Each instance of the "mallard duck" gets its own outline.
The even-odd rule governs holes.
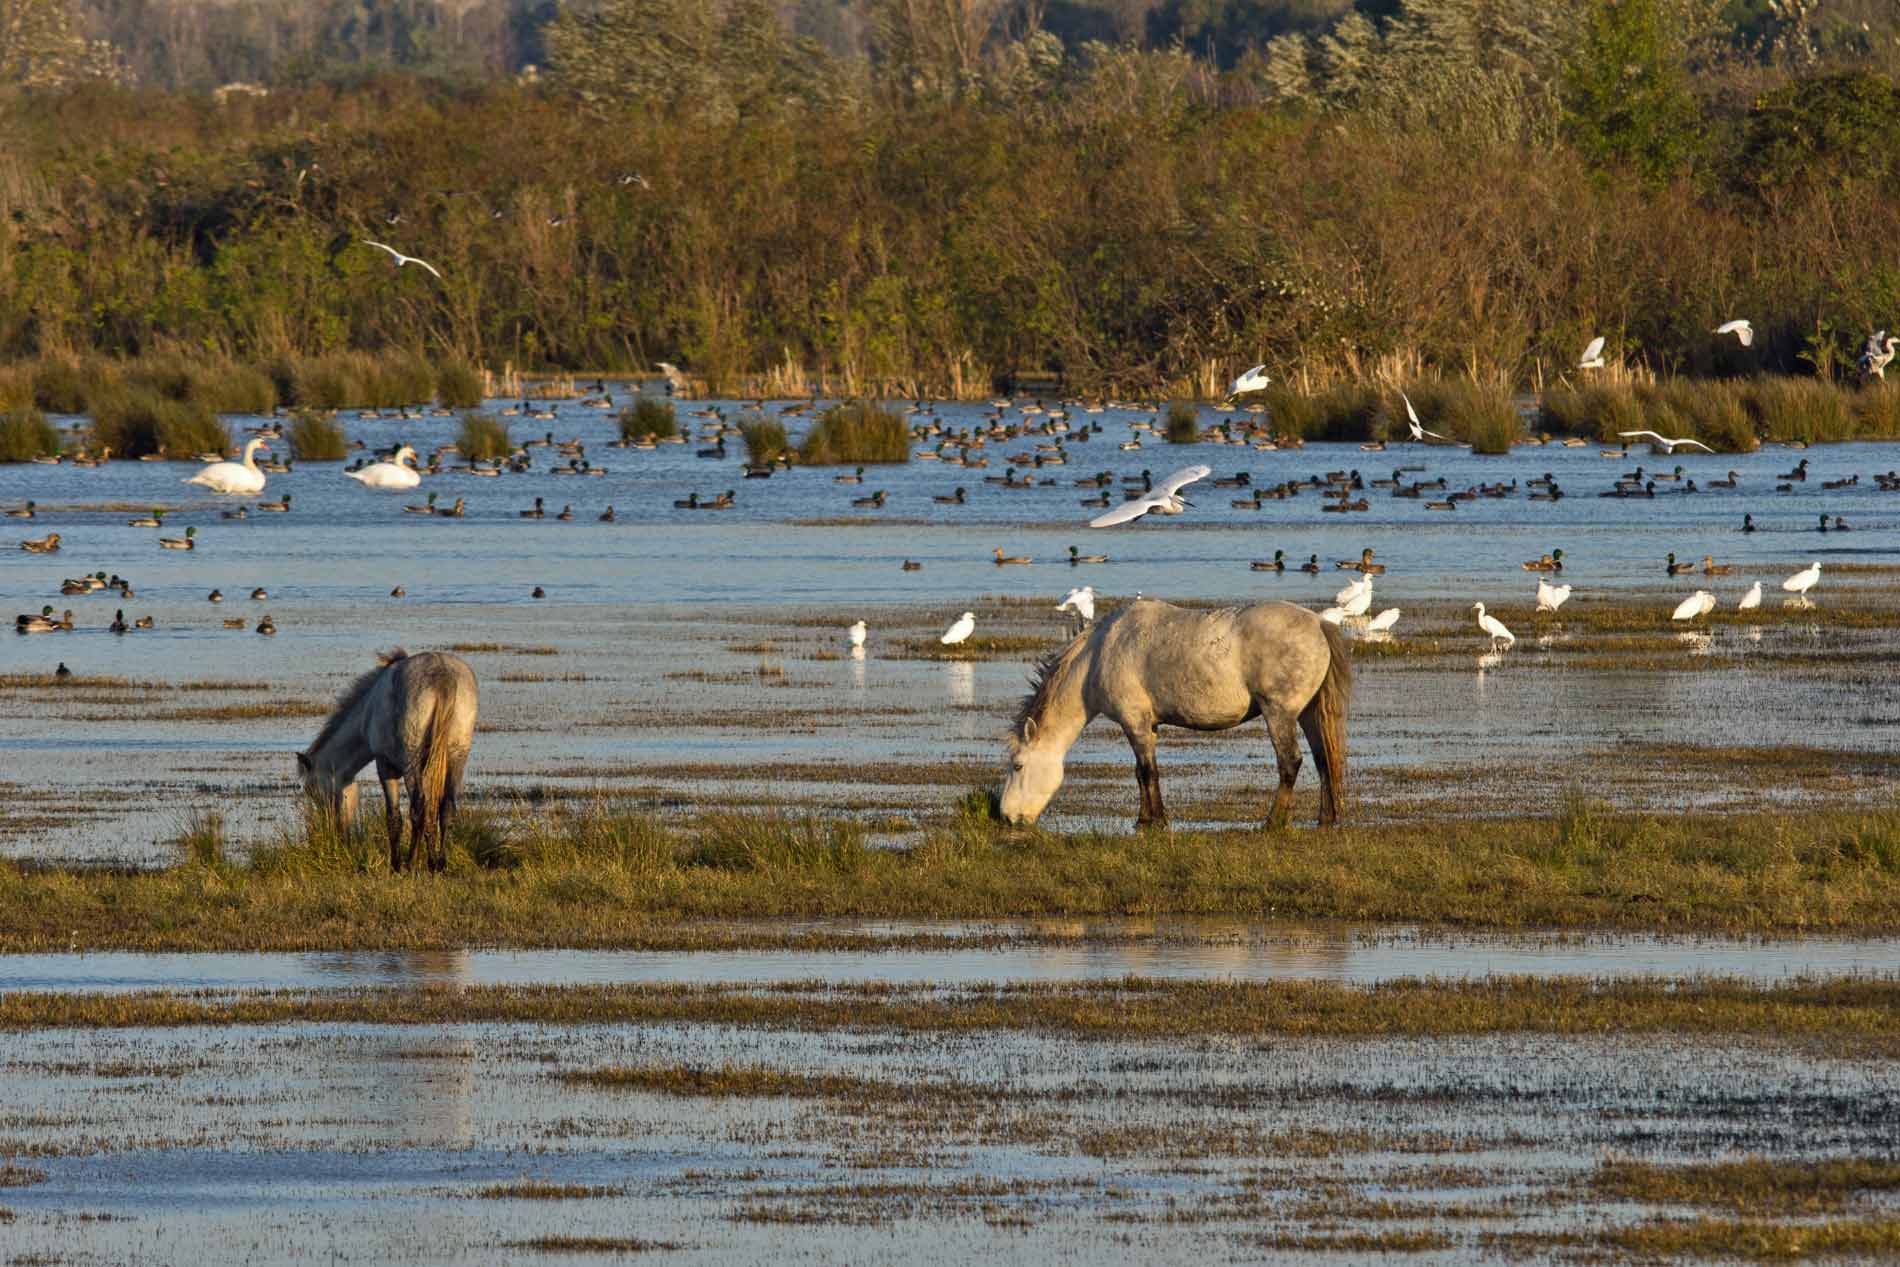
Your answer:
[[[118,609],[115,613],[115,617],[108,627],[109,632],[122,635],[130,629],[125,619],[123,609]]]
[[[137,618],[134,622],[134,628],[140,630],[148,630],[154,628],[154,618],[149,616]]]
[[[1383,574],[1387,570],[1386,565],[1373,563],[1374,550],[1368,547],[1363,549],[1361,557],[1357,560],[1344,560],[1336,561],[1336,570],[1355,570],[1365,574]]]
[[[38,554],[53,553],[59,551],[60,535],[54,532],[41,540],[23,540],[20,544],[21,551]]]
[[[853,474],[834,476],[834,482],[842,484],[859,484],[863,483],[864,467],[858,466]]]
[[[851,506],[861,508],[883,508],[886,502],[887,494],[884,490],[880,490],[868,497],[852,499]]]
[[[251,592],[249,597],[253,600],[264,600],[268,598],[268,593],[264,587],[256,587]]]
[[[1741,531],[1748,533],[1756,532],[1757,528],[1752,518],[1752,514],[1745,514],[1743,523],[1741,527]]]
[[[698,509],[702,506],[695,491],[685,499],[674,499],[673,506],[677,509]]]
[[[244,520],[248,516],[245,507],[237,507],[239,508],[228,510],[220,510],[220,518],[227,520]]]
[[[1100,554],[1090,555],[1080,555],[1078,548],[1072,545],[1068,547],[1069,553],[1069,563],[1072,565],[1105,563],[1109,561],[1109,556]]]
[[[36,512],[36,501],[27,501],[22,507],[8,509],[4,512],[7,517],[21,519],[34,519]]]
[[[603,513],[598,516],[598,522],[611,523],[616,521],[615,509],[610,503],[606,508]]]
[[[908,572],[921,570],[923,566],[922,563],[914,560],[905,559],[902,564],[902,570]]]
[[[570,521],[574,518],[574,514],[570,505],[564,504],[563,509],[554,517],[559,521]]]
[[[291,509],[292,495],[286,492],[278,502],[259,502],[254,505],[259,512],[280,513],[286,513]]]
[[[1725,575],[1734,572],[1734,566],[1728,564],[1718,565],[1713,562],[1712,555],[1705,555],[1702,565],[1702,570],[1705,575]]]
[[[59,631],[60,623],[53,618],[51,605],[44,605],[39,614],[21,614],[16,616],[16,632],[24,634]]]
[[[938,504],[952,504],[961,505],[966,503],[966,488],[959,486],[950,495],[933,495],[933,501]]]
[[[728,489],[718,495],[708,503],[703,503],[701,508],[717,510],[731,509],[736,503],[736,490]]]
[[[518,512],[519,518],[530,519],[542,519],[545,515],[543,498],[536,497],[532,508]]]
[[[272,636],[278,631],[268,612],[262,618],[256,627],[255,632],[261,635]]]
[[[406,504],[403,508],[405,513],[424,515],[432,515],[437,513],[436,509],[437,493],[432,492],[427,495],[425,504]]]
[[[1001,548],[997,547],[994,551],[994,561],[996,565],[1029,565],[1034,560],[1029,556],[1005,556]]]
[[[195,549],[195,527],[187,527],[184,538],[160,538],[159,543],[162,548],[176,550],[190,550]]]
[[[1673,576],[1685,574],[1694,570],[1695,565],[1691,563],[1677,563],[1675,554],[1672,552],[1667,555],[1666,566],[1666,575]]]
[[[1284,550],[1275,550],[1272,560],[1256,560],[1250,563],[1251,570],[1260,571],[1285,572]]]
[[[531,592],[531,597],[535,599],[542,599],[546,596],[543,587],[536,585]]]
[[[63,683],[68,681],[74,676],[72,671],[63,661],[59,662],[53,675],[56,680]]]
[[[1712,479],[1707,482],[1710,488],[1733,489],[1738,486],[1738,471],[1729,470],[1726,479]]]
[[[1301,565],[1300,570],[1306,573],[1314,575],[1318,575],[1320,571],[1320,566],[1318,561],[1317,554],[1313,554],[1305,564]]]
[[[162,526],[163,511],[154,507],[150,515],[126,520],[127,526],[146,528],[157,528]]]
[[[402,586],[398,585],[390,590],[390,596],[394,598],[401,598],[406,597],[406,589]]]
[[[458,497],[450,507],[444,508],[436,507],[435,514],[440,517],[465,517],[465,499]]]

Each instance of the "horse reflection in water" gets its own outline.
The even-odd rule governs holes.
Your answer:
[[[1042,664],[1010,737],[1010,768],[997,802],[1001,815],[1011,823],[1033,823],[1062,782],[1064,757],[1091,719],[1104,714],[1121,726],[1135,755],[1140,796],[1139,826],[1167,822],[1155,756],[1158,728],[1163,724],[1203,731],[1227,730],[1257,716],[1263,718],[1277,758],[1280,784],[1267,819],[1271,826],[1286,822],[1301,761],[1297,739],[1303,729],[1322,780],[1319,824],[1336,824],[1341,809],[1346,761],[1345,727],[1351,687],[1350,659],[1338,629],[1305,608],[1279,601],[1202,613],[1140,598],[1091,626]]]

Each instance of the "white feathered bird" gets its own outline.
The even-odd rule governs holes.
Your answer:
[[[1494,653],[1515,643],[1515,636],[1502,622],[1487,614],[1483,602],[1476,602],[1474,606],[1479,627],[1490,637]]]
[[[1577,369],[1600,369],[1604,367],[1605,363],[1602,353],[1605,343],[1605,337],[1596,335],[1586,347],[1578,363]]]
[[[1672,621],[1697,620],[1712,610],[1716,604],[1715,596],[1707,590],[1697,590],[1678,604],[1674,609],[1671,617]]]
[[[961,643],[970,637],[974,630],[975,620],[973,612],[966,611],[944,632],[939,641],[944,645],[953,645]]]
[[[1652,430],[1635,430],[1633,431],[1619,431],[1618,436],[1630,439],[1643,439],[1666,454],[1672,453],[1676,447],[1694,447],[1710,453],[1715,451],[1704,443],[1692,438],[1670,438],[1662,436]]]
[[[399,269],[405,265],[413,263],[428,271],[440,280],[442,276],[437,269],[426,261],[416,257],[406,255],[392,247],[382,243],[367,239],[361,239],[363,243],[384,250],[394,259],[396,268]]]
[[[1443,440],[1449,440],[1449,438],[1423,428],[1420,420],[1408,396],[1401,389],[1401,396],[1405,406],[1411,438],[1415,441],[1422,441],[1427,437]]]
[[[1736,319],[1723,323],[1711,332],[1716,335],[1734,334],[1743,348],[1752,346],[1754,335],[1751,323],[1748,319]]]
[[[1270,378],[1264,372],[1264,362],[1244,372],[1230,384],[1228,391],[1230,397],[1265,389],[1270,383]]]
[[[1369,602],[1373,581],[1372,574],[1367,574],[1350,583],[1335,595],[1335,603],[1343,607],[1348,606],[1362,595],[1367,596]]]
[[[1745,594],[1738,603],[1738,610],[1748,610],[1757,609],[1761,606],[1762,596],[1762,585],[1758,579]]]
[[[266,442],[260,438],[254,438],[246,442],[241,462],[224,461],[211,464],[182,482],[206,487],[217,493],[231,495],[249,495],[264,491],[267,476],[254,463],[254,453],[260,449],[269,450]]]
[[[1786,578],[1782,583],[1782,590],[1803,596],[1817,584],[1820,578],[1822,565],[1816,560],[1809,567]]]
[[[847,633],[851,647],[860,648],[864,646],[867,633],[867,623],[861,619],[847,628]]]
[[[1205,465],[1194,465],[1176,472],[1160,482],[1158,486],[1143,496],[1126,502],[1089,522],[1091,528],[1108,527],[1138,519],[1149,513],[1178,514],[1190,503],[1178,495],[1180,489],[1211,474],[1211,468]]]
[[[1573,585],[1552,586],[1546,579],[1540,578],[1538,584],[1536,595],[1536,611],[1556,613],[1567,600],[1573,591]]]
[[[1062,611],[1073,611],[1085,622],[1093,621],[1095,613],[1094,607],[1095,593],[1090,585],[1070,590],[1055,610]]]
[[[1395,607],[1385,609],[1366,623],[1366,633],[1380,633],[1390,631],[1400,618],[1401,610]]]
[[[399,447],[390,460],[375,463],[356,471],[344,471],[345,475],[369,487],[384,489],[409,489],[418,486],[421,481],[420,472],[403,462],[405,455],[412,460],[416,458],[414,450],[406,444]]]

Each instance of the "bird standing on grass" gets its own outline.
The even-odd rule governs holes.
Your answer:
[[[940,636],[940,643],[944,645],[957,645],[968,639],[974,631],[975,621],[973,612],[967,611]]]

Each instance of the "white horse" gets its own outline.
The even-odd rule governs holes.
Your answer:
[[[406,781],[410,799],[411,838],[408,865],[416,864],[418,851],[426,852],[433,871],[446,867],[446,840],[476,723],[477,691],[474,673],[462,658],[428,651],[412,657],[399,648],[379,658],[378,667],[363,675],[340,697],[338,706],[309,748],[297,756],[306,794],[335,817],[344,832],[354,830],[358,801],[357,772],[374,759],[384,795],[392,872],[404,870],[398,786]]]
[[[1263,717],[1277,758],[1281,781],[1267,822],[1282,825],[1290,811],[1293,786],[1300,768],[1299,731],[1303,729],[1322,778],[1319,824],[1336,824],[1341,809],[1346,760],[1345,728],[1352,670],[1339,630],[1305,608],[1279,601],[1203,613],[1140,597],[1093,625],[1042,664],[1009,739],[1010,768],[998,799],[998,811],[1010,823],[1033,823],[1062,783],[1064,756],[1092,718],[1105,714],[1121,726],[1134,752],[1141,800],[1138,825],[1166,824],[1155,752],[1158,727],[1164,724],[1204,731],[1226,730],[1257,716]]]

